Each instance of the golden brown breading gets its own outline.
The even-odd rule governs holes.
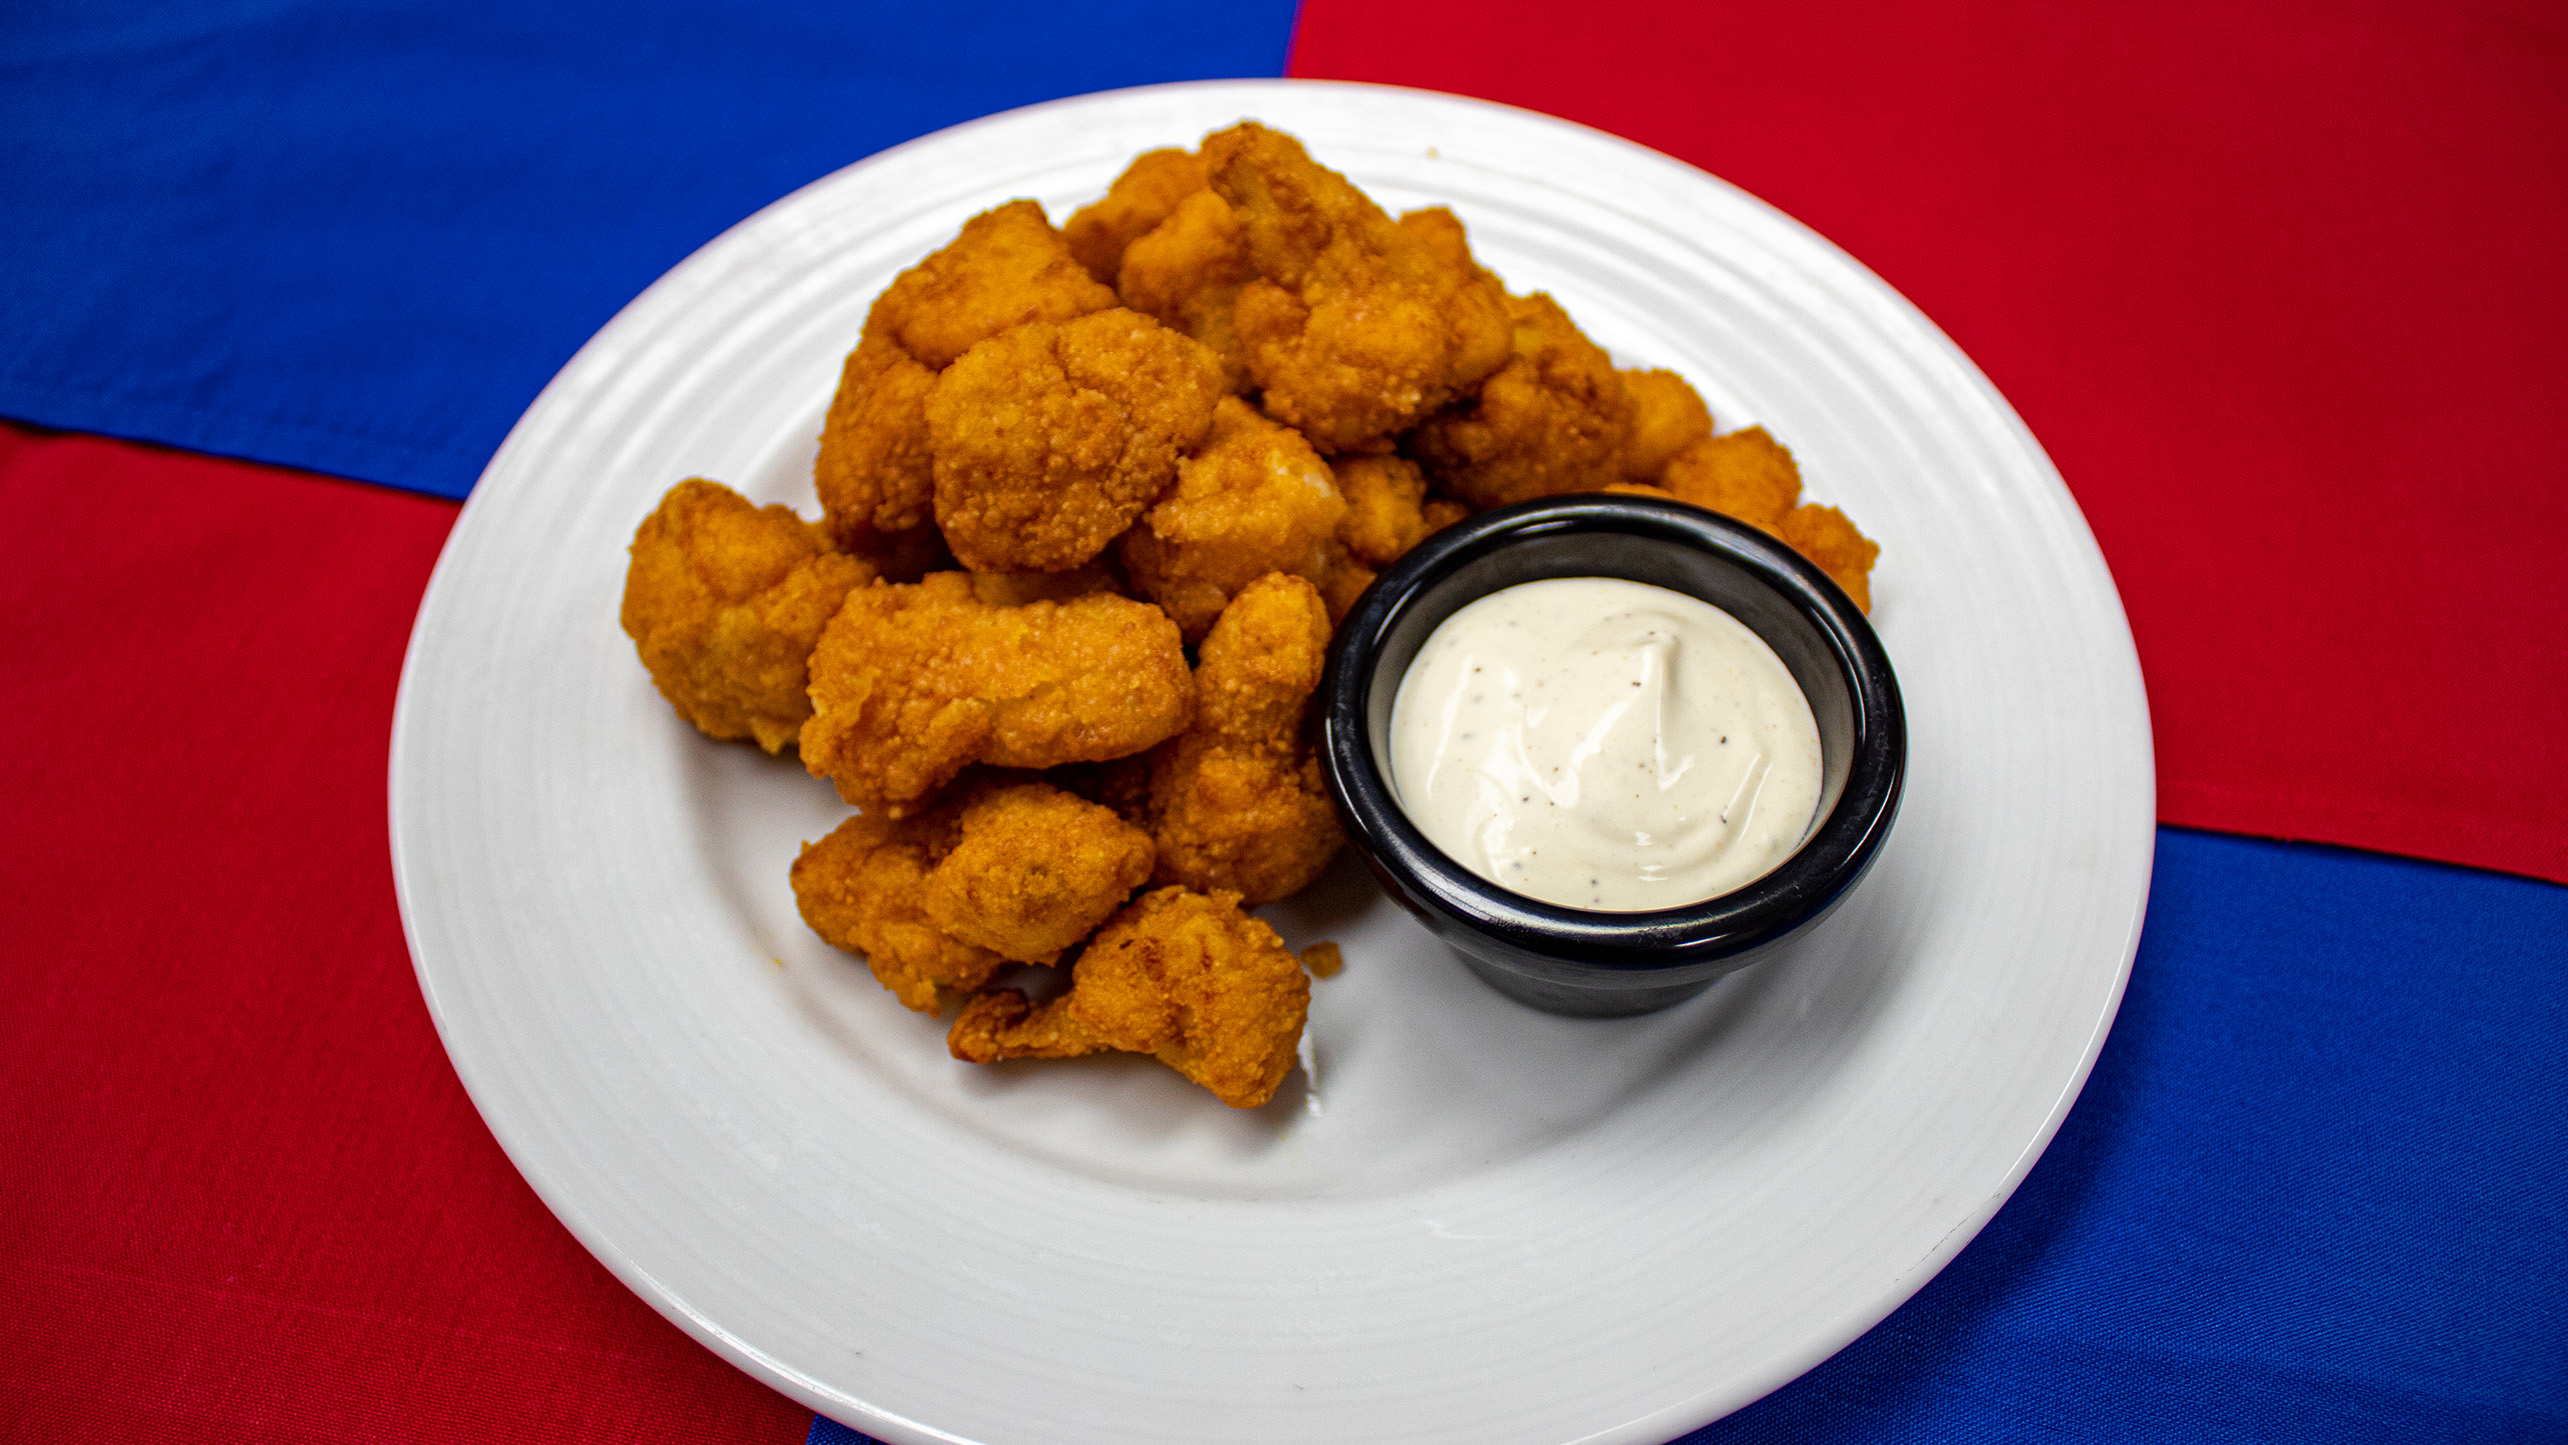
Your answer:
[[[926,877],[918,899],[926,917],[948,936],[1018,962],[1050,964],[1109,917],[1149,878],[1156,851],[1149,835],[1105,808],[1040,781],[984,790],[962,807],[956,825],[959,837]]]
[[[1159,226],[1132,241],[1123,251],[1115,285],[1125,304],[1197,339],[1221,359],[1230,389],[1244,394],[1252,385],[1232,314],[1238,293],[1255,275],[1249,259],[1244,225],[1235,209],[1213,191],[1200,190],[1185,198]]]
[[[1150,1054],[1237,1109],[1266,1104],[1293,1066],[1308,1011],[1310,980],[1271,927],[1241,911],[1236,895],[1164,887],[1143,896],[1100,931],[1076,961],[1071,990],[1037,1009],[1013,988],[981,995],[966,1006],[948,1034],[949,1050],[956,1059],[987,1064],[1005,1058],[1058,1058],[1111,1050]]]
[[[884,334],[868,334],[848,357],[824,424],[814,478],[827,529],[840,549],[861,555],[885,544],[884,539],[916,533],[931,521],[933,486],[930,441],[923,407],[937,376]]]
[[[1063,321],[1116,305],[1111,293],[1086,276],[1034,201],[1015,201],[968,220],[955,240],[899,275],[871,307],[860,343],[847,359],[824,426],[814,477],[827,528],[841,550],[867,558],[896,580],[913,580],[933,565],[943,545],[928,526],[933,502],[932,442],[925,407],[939,373],[974,343],[1026,321]]]
[[[1670,459],[1659,484],[1678,498],[1773,532],[1796,503],[1802,485],[1791,451],[1774,441],[1761,425],[1691,443]]]
[[[1150,798],[1150,755],[1145,753],[1096,764],[1071,764],[1046,771],[1046,780],[1082,798],[1108,808],[1126,821],[1147,831],[1151,823]]]
[[[1204,192],[1207,182],[1203,164],[1197,156],[1177,148],[1142,152],[1116,180],[1102,199],[1074,213],[1062,229],[1066,246],[1095,280],[1114,286],[1126,246],[1160,225],[1190,195]]]
[[[1697,391],[1678,373],[1661,369],[1629,369],[1619,372],[1632,403],[1632,422],[1619,463],[1623,477],[1637,481],[1656,481],[1670,461],[1684,447],[1711,435],[1713,423],[1709,410]]]
[[[1378,573],[1348,555],[1340,555],[1336,564],[1317,584],[1332,628],[1342,621],[1378,577]]]
[[[1455,264],[1450,251],[1393,221],[1342,176],[1313,162],[1298,141],[1250,121],[1206,137],[1202,151],[1213,189],[1241,212],[1251,260],[1260,278],[1242,289],[1232,312],[1247,363],[1268,413],[1298,428],[1324,453],[1366,449],[1472,389],[1508,360],[1509,330],[1503,292],[1481,272]]]
[[[1805,504],[1793,508],[1774,523],[1754,522],[1823,570],[1864,611],[1869,613],[1869,572],[1880,550],[1878,545],[1865,538],[1837,508]],[[1605,489],[1614,493],[1654,496],[1669,500],[1690,501],[1658,486],[1626,482]]]
[[[968,576],[939,572],[914,585],[880,585],[854,590],[824,631],[809,664],[813,718],[805,725],[801,756],[812,774],[831,778],[846,801],[896,817],[913,811],[971,762],[1032,769],[1129,755],[1184,730],[1193,713],[1194,692],[1177,627],[1152,605],[1100,592],[1057,603],[994,608],[976,600]]]
[[[931,872],[959,841],[960,805],[950,805],[916,817],[895,820],[868,813],[851,817],[819,842],[804,845],[790,873],[799,913],[813,930],[832,945],[863,956],[877,980],[911,1010],[933,1014],[952,996],[980,991],[1005,961],[997,952],[954,938],[929,917],[922,904],[922,891]]]
[[[1164,608],[1190,639],[1202,638],[1239,588],[1272,571],[1324,580],[1343,564],[1335,534],[1347,509],[1328,466],[1296,432],[1274,423],[1237,398],[1223,397],[1201,452],[1180,464],[1175,490],[1149,509],[1121,541],[1119,551],[1135,589]]]
[[[967,568],[987,572],[1062,571],[1092,560],[1166,489],[1177,474],[1179,456],[1202,440],[1225,388],[1218,362],[1206,348],[1134,311],[1117,308],[1062,323],[1025,324],[974,345],[939,378],[925,406],[934,446],[935,516],[948,544]]]
[[[1776,530],[1781,539],[1821,568],[1867,614],[1870,602],[1868,574],[1880,550],[1877,544],[1865,538],[1837,508],[1803,504],[1785,515]]]
[[[1470,250],[1466,229],[1448,207],[1436,206],[1405,212],[1398,219],[1398,225],[1427,243],[1448,266],[1476,274],[1503,291],[1503,286],[1494,275],[1476,261]]]
[[[1507,301],[1514,322],[1512,358],[1471,397],[1428,418],[1406,439],[1406,449],[1422,463],[1440,489],[1481,508],[1543,496],[1595,491],[1621,479],[1621,456],[1631,425],[1632,403],[1608,354],[1585,336],[1550,296],[1539,293]]]
[[[1454,499],[1430,495],[1423,506],[1422,517],[1427,529],[1428,536],[1468,517],[1473,510],[1467,505]]]
[[[1056,572],[995,573],[989,572],[969,573],[975,598],[986,605],[1012,607],[1038,601],[1062,602],[1092,593],[1101,592],[1130,595],[1109,553],[1077,568]]]
[[[942,371],[977,343],[1016,326],[1034,322],[1060,323],[1119,304],[1110,289],[1089,276],[1034,200],[1016,200],[967,220],[956,240],[899,275],[870,309],[865,333],[886,335],[930,371]]]
[[[1195,726],[1153,754],[1151,799],[1157,882],[1237,891],[1254,904],[1277,900],[1298,891],[1323,871],[1345,841],[1343,832],[1325,792],[1318,761],[1304,744],[1302,718],[1321,677],[1331,630],[1322,598],[1310,582],[1276,573],[1250,583],[1226,609],[1200,649]]]
[[[634,535],[620,618],[658,689],[682,717],[716,739],[754,738],[769,754],[794,741],[812,709],[805,694],[807,661],[825,625],[849,591],[874,579],[865,563],[830,551],[819,532],[781,504],[760,509],[725,486],[692,478],[671,489]]]
[[[1367,454],[1333,458],[1332,470],[1340,492],[1348,504],[1337,535],[1357,561],[1375,569],[1388,566],[1431,532],[1424,512],[1426,481],[1416,464],[1395,455]]]

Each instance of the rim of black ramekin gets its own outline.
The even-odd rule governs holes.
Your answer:
[[[1748,952],[1787,936],[1828,910],[1865,873],[1895,820],[1904,782],[1907,731],[1899,691],[1887,654],[1862,611],[1818,568],[1777,540],[1746,524],[1694,506],[1644,495],[1602,494],[1538,499],[1477,514],[1422,541],[1376,580],[1338,625],[1322,682],[1321,754],[1327,786],[1349,835],[1408,908],[1432,910],[1511,951],[1646,978]],[[1834,806],[1800,849],[1775,870],[1737,890],[1697,904],[1645,912],[1607,912],[1561,907],[1511,892],[1469,870],[1430,842],[1403,811],[1369,739],[1366,715],[1375,666],[1389,633],[1428,590],[1462,568],[1500,549],[1571,532],[1623,533],[1693,547],[1728,561],[1779,595],[1818,629],[1846,680],[1854,714],[1849,774]]]

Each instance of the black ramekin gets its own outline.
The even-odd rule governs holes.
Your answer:
[[[1496,509],[1447,528],[1412,550],[1366,591],[1335,633],[1323,682],[1322,757],[1330,792],[1347,829],[1383,886],[1500,992],[1548,1012],[1593,1016],[1646,1013],[1689,997],[1817,925],[1864,876],[1892,825],[1902,792],[1907,739],[1899,690],[1887,656],[1859,608],[1817,568],[1775,539],[1730,518],[1654,497],[1615,494],[1550,498]],[[1823,771],[1818,824],[1800,849],[1770,874],[1702,904],[1648,912],[1602,912],[1556,906],[1513,893],[1479,876],[1431,844],[1403,812],[1389,778],[1389,723],[1401,677],[1430,634],[1451,614],[1484,595],[1519,583],[1558,577],[1623,577],[1690,594],[1730,612],[1772,647],[1809,700],[1821,739]]]

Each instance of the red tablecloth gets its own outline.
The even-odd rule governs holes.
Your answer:
[[[1551,6],[1436,0],[1387,6],[1317,2],[1303,7],[1292,73],[1423,86],[1498,99],[1592,124],[1691,160],[1806,221],[1891,282],[1952,334],[2013,402],[2069,481],[2114,568],[2147,671],[2166,821],[2436,857],[2568,882],[2568,577],[2556,556],[2568,517],[2568,23],[2558,5],[2215,4],[2088,7],[2001,0],[1963,5]]]

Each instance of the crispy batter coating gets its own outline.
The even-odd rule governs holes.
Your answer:
[[[1147,831],[1151,825],[1150,792],[1151,758],[1146,753],[1095,764],[1073,764],[1051,769],[1045,774],[1046,780],[1084,799],[1107,807],[1128,822]]]
[[[1256,276],[1248,254],[1245,227],[1236,209],[1209,189],[1185,197],[1159,226],[1134,240],[1123,250],[1115,285],[1125,304],[1193,337],[1218,355],[1231,390],[1245,394],[1253,386],[1233,316],[1239,291]]]
[[[790,872],[797,906],[807,924],[831,945],[863,956],[877,980],[911,1010],[934,1014],[953,996],[980,991],[1005,961],[997,952],[952,937],[926,913],[921,894],[930,874],[960,841],[960,804],[905,819],[891,819],[870,813],[853,816],[817,843],[805,844]]]
[[[1318,877],[1344,843],[1344,834],[1325,793],[1318,761],[1304,741],[1302,718],[1321,677],[1331,628],[1319,592],[1303,578],[1274,573],[1251,584],[1227,608],[1200,649],[1195,726],[1153,754],[1151,804],[1158,857],[1154,881],[1236,891],[1254,904],[1285,898]]]
[[[1472,397],[1429,417],[1408,437],[1407,446],[1443,490],[1475,506],[1490,507],[1548,495],[1594,491],[1621,479],[1621,454],[1631,427],[1632,403],[1608,354],[1585,336],[1550,296],[1537,293],[1507,300],[1514,321],[1512,358]]]
[[[1017,962],[1049,964],[1108,918],[1149,878],[1156,852],[1149,835],[1106,808],[1039,781],[981,791],[959,810],[956,841],[927,875],[917,900],[926,917],[951,938]]]
[[[1026,321],[1064,321],[1116,305],[1113,295],[1085,274],[1035,202],[1016,201],[972,218],[954,241],[901,274],[871,307],[860,343],[847,359],[824,426],[814,477],[826,524],[839,549],[866,558],[897,580],[913,580],[934,566],[944,546],[928,526],[934,499],[933,445],[925,407],[940,372],[975,343]]]
[[[1150,1054],[1237,1109],[1266,1104],[1293,1066],[1308,1010],[1310,979],[1271,927],[1241,911],[1236,895],[1170,887],[1147,893],[1101,930],[1076,961],[1071,990],[1037,1009],[1013,988],[983,994],[966,1006],[948,1034],[949,1051],[958,1059],[985,1064],[1006,1058],[1059,1058],[1112,1050]]]
[[[1029,323],[978,343],[938,379],[925,407],[934,445],[935,518],[958,559],[976,572],[1056,571],[1076,567],[1093,559],[1171,484],[1182,453],[1201,441],[1226,390],[1218,362],[1204,347],[1138,313],[1118,307],[1061,324]]]
[[[1405,212],[1398,219],[1398,224],[1429,245],[1444,263],[1456,269],[1472,272],[1503,291],[1503,286],[1494,275],[1478,263],[1470,251],[1466,228],[1448,207],[1436,206]]]
[[[1126,247],[1158,226],[1190,195],[1204,192],[1208,181],[1200,158],[1178,149],[1157,149],[1139,154],[1100,200],[1076,212],[1063,227],[1064,242],[1094,280],[1114,286]]]
[[[825,625],[850,591],[873,580],[873,571],[860,560],[830,552],[818,531],[781,504],[760,509],[725,486],[693,478],[671,489],[634,535],[620,617],[659,691],[683,718],[718,740],[753,738],[771,755],[795,740],[811,709],[805,690],[807,661]]]
[[[1776,531],[1783,541],[1821,568],[1864,611],[1869,613],[1869,573],[1881,548],[1863,536],[1837,508],[1803,504],[1785,515]]]
[[[815,711],[804,729],[802,756],[812,774],[830,778],[848,802],[896,818],[914,810],[971,762],[1032,769],[1126,756],[1183,731],[1193,714],[1194,691],[1176,626],[1152,605],[1104,593],[1016,607],[993,607],[976,600],[969,577],[938,573],[913,586],[880,584],[850,592],[811,656],[809,694]]]
[[[1213,189],[1240,212],[1258,280],[1241,289],[1233,310],[1247,365],[1269,414],[1298,428],[1324,453],[1366,449],[1471,390],[1507,361],[1510,341],[1504,294],[1483,272],[1456,263],[1450,250],[1395,222],[1342,176],[1313,162],[1297,141],[1250,121],[1206,137],[1202,151]]]
[[[1802,488],[1798,468],[1789,450],[1774,441],[1761,425],[1691,443],[1670,459],[1659,484],[1680,499],[1773,532],[1793,507]]]
[[[1373,569],[1388,566],[1431,532],[1425,513],[1426,480],[1415,463],[1392,454],[1364,454],[1334,458],[1331,466],[1340,492],[1347,502],[1347,513],[1339,528],[1338,537],[1357,561]]]
[[[885,335],[931,372],[944,370],[978,342],[1030,322],[1061,323],[1118,305],[1112,291],[1088,275],[1035,201],[1018,199],[967,220],[956,240],[898,276],[869,311],[865,333]]]
[[[1880,550],[1877,544],[1865,538],[1837,508],[1805,504],[1793,508],[1774,523],[1756,523],[1820,568],[1867,614],[1870,606],[1868,574]],[[1664,488],[1647,484],[1623,483],[1605,489],[1610,492],[1654,496],[1670,500],[1691,501]]]
[[[1632,403],[1632,422],[1619,463],[1624,478],[1648,483],[1660,477],[1670,461],[1681,449],[1712,434],[1710,411],[1694,388],[1676,372],[1660,369],[1629,369],[1619,372]]]
[[[870,333],[847,358],[824,425],[814,477],[826,527],[840,549],[861,555],[889,545],[886,540],[921,532],[930,520],[933,498],[930,443],[924,407],[937,376],[884,334]]]
[[[1237,398],[1223,397],[1201,452],[1180,464],[1176,489],[1150,509],[1122,540],[1119,551],[1135,587],[1166,610],[1190,639],[1202,639],[1239,588],[1272,571],[1324,580],[1344,564],[1335,534],[1347,510],[1328,466],[1295,431],[1270,421]]]
[[[1458,500],[1430,495],[1421,512],[1427,529],[1428,536],[1468,517],[1473,509]]]
[[[989,606],[1014,607],[1037,601],[1063,602],[1099,591],[1129,596],[1123,580],[1106,555],[1079,567],[1059,572],[992,573],[982,572],[969,574],[975,599]]]

